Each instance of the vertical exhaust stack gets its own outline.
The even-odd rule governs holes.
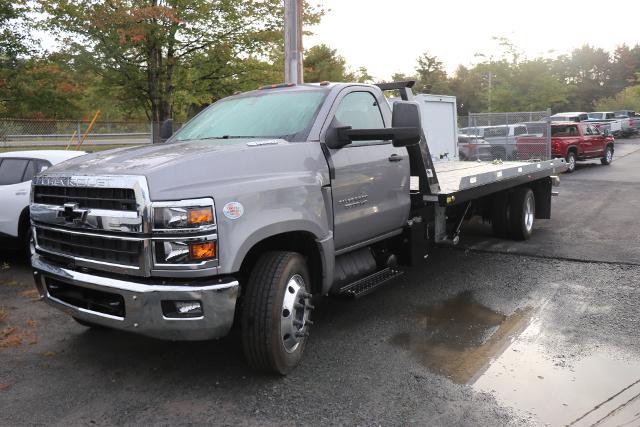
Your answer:
[[[284,0],[285,20],[285,82],[299,84],[303,83],[303,51],[302,34],[303,12],[303,0]]]

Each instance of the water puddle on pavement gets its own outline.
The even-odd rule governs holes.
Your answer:
[[[600,349],[598,353],[579,357],[572,354],[551,354],[540,342],[545,333],[544,323],[539,311],[529,307],[517,310],[509,316],[498,313],[476,302],[470,293],[464,293],[437,305],[420,307],[415,315],[418,326],[413,331],[400,333],[391,338],[391,343],[408,351],[432,372],[445,376],[457,383],[471,385],[475,390],[490,393],[503,405],[534,416],[537,422],[552,426],[561,425],[640,425],[640,360],[614,348]]]
[[[431,371],[447,377],[458,384],[465,384],[477,377],[488,364],[491,358],[502,352],[512,339],[523,331],[530,322],[532,308],[519,309],[510,316],[505,316],[475,302],[470,293],[463,293],[454,298],[437,305],[420,307],[416,314],[418,327],[416,332],[396,334],[390,342],[409,351],[425,366]]]

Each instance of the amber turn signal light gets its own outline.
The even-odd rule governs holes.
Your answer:
[[[193,208],[188,211],[188,225],[195,225],[213,223],[213,212],[211,207],[204,207],[202,208]]]
[[[202,243],[195,243],[189,245],[190,256],[192,260],[205,260],[215,258],[215,242],[206,242]]]

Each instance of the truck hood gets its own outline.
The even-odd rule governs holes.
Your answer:
[[[50,172],[61,173],[72,173],[78,175],[145,175],[151,172],[174,165],[178,162],[187,162],[191,159],[209,155],[225,150],[241,150],[249,148],[248,143],[258,145],[273,141],[272,144],[287,143],[283,140],[236,139],[238,140],[204,140],[176,143],[151,145],[117,149],[100,152],[87,155],[80,159],[71,160],[50,169]]]
[[[248,185],[280,178],[305,175],[322,186],[328,179],[328,166],[318,142],[290,142],[280,139],[235,139],[231,140],[203,140],[136,147],[112,150],[88,155],[68,161],[47,170],[43,175],[81,176],[132,175],[146,177],[151,198],[156,201],[206,197],[237,191],[242,184]]]

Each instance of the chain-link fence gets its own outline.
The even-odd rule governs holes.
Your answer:
[[[459,159],[472,161],[481,160],[485,161],[502,160],[546,160],[551,158],[551,133],[550,110],[534,112],[482,113],[473,113],[466,117],[459,117],[458,141]]]
[[[90,121],[53,120],[11,119],[0,118],[0,145],[8,147],[60,145],[78,144],[89,128]],[[83,144],[91,145],[110,144],[143,144],[151,142],[151,133],[152,127],[150,122],[138,122],[98,121],[93,126]]]

